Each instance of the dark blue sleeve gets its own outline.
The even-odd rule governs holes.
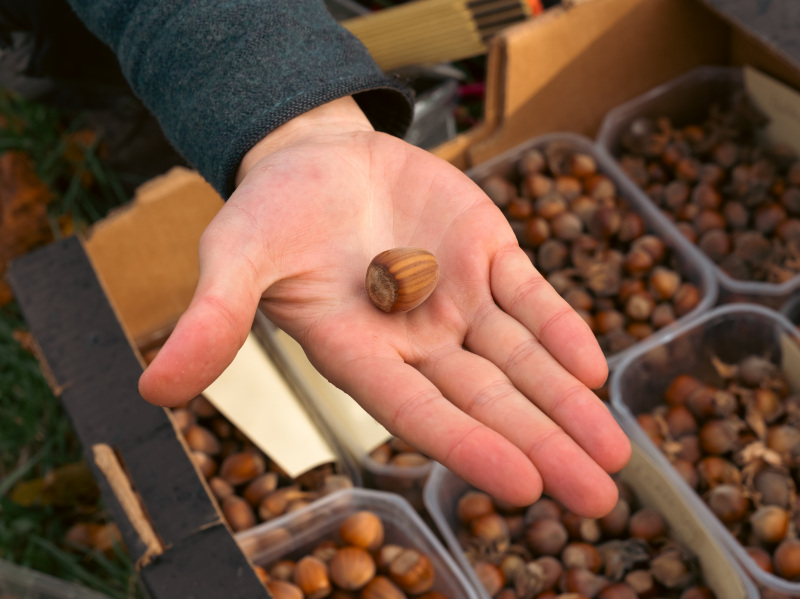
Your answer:
[[[235,172],[244,154],[269,132],[296,116],[336,98],[352,94],[376,130],[402,136],[410,123],[413,107],[410,94],[402,83],[384,75],[361,43],[333,19],[321,0],[68,0],[83,22],[113,49],[134,92],[156,116],[170,142],[226,199],[232,191]]]

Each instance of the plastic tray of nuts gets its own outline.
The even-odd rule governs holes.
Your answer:
[[[800,161],[788,148],[763,142],[764,116],[746,99],[742,69],[708,66],[692,70],[610,111],[603,120],[597,139],[600,150],[614,157],[637,185],[637,193],[671,220],[699,249],[704,261],[711,265],[720,284],[720,302],[753,301],[778,309],[792,291],[800,286],[800,179]]]
[[[728,548],[756,582],[774,596],[800,597],[800,542],[795,538],[798,509],[795,493],[798,481],[796,465],[800,440],[800,336],[795,326],[779,313],[756,304],[731,304],[710,310],[698,320],[675,331],[665,343],[643,347],[627,357],[610,378],[611,409],[632,441],[646,451],[696,513]]]
[[[502,210],[537,268],[553,286],[590,324],[605,354],[610,370],[641,340],[661,337],[677,323],[692,319],[715,304],[717,292],[713,271],[697,250],[654,209],[608,155],[599,151],[590,139],[570,133],[555,133],[532,139],[468,171],[468,175],[477,182]]]
[[[712,597],[730,599],[757,598],[757,590],[723,546],[717,541],[643,450],[634,446],[631,461],[619,475],[620,499],[613,512],[603,519],[580,518],[546,496],[526,508],[514,510],[490,502],[485,495],[439,464],[434,467],[425,490],[425,503],[448,548],[475,585],[483,599],[514,599],[572,593],[577,597],[612,599],[620,597]]]
[[[4,599],[108,599],[106,596],[86,588],[12,563],[5,560],[0,560],[0,596]]]
[[[276,599],[286,596],[295,597],[328,596],[331,591],[325,592],[326,580],[344,596],[351,596],[344,591],[357,592],[362,599],[411,596],[429,599],[478,599],[477,594],[446,550],[421,518],[404,499],[394,494],[373,490],[355,488],[336,492],[303,509],[237,535],[237,541],[256,566],[262,568],[269,589],[271,580],[282,580],[307,587],[304,595],[280,595],[280,589],[271,588]],[[381,524],[376,526],[375,515]]]

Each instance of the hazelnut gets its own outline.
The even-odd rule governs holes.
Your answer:
[[[676,321],[676,315],[673,306],[669,303],[660,303],[655,306],[650,318],[652,324],[656,329],[660,329],[670,325]]]
[[[558,555],[566,544],[569,536],[567,530],[560,521],[551,519],[542,519],[531,523],[526,530],[525,537],[529,548],[536,556],[547,555]]]
[[[359,595],[360,599],[406,599],[406,594],[388,578],[384,576],[378,575],[371,579],[361,591]]]
[[[645,233],[645,224],[643,218],[639,215],[633,212],[626,212],[622,217],[622,221],[616,238],[623,243],[627,243],[631,242]]]
[[[604,588],[596,595],[596,599],[638,599],[639,596],[634,589],[624,582],[618,582]]]
[[[513,185],[504,178],[499,176],[490,176],[481,183],[481,187],[486,194],[498,207],[502,208],[506,207],[511,200],[516,196],[516,191]]]
[[[554,180],[552,178],[538,172],[536,173],[531,173],[524,178],[524,188],[530,198],[538,198],[554,190],[555,186]]]
[[[594,545],[584,542],[571,542],[565,546],[561,553],[561,561],[565,569],[582,568],[589,570],[595,574],[599,572],[603,564],[603,558]]]
[[[680,274],[673,270],[662,266],[655,266],[651,272],[648,280],[649,288],[656,300],[668,300],[672,298],[681,284],[681,278]]]
[[[185,435],[186,430],[195,424],[196,424],[196,417],[194,413],[187,408],[176,408],[171,410],[171,414],[175,427]]]
[[[537,198],[533,206],[533,210],[535,214],[547,220],[551,220],[557,216],[567,211],[568,207],[566,199],[561,195],[557,193],[549,193]]]
[[[559,503],[548,497],[542,497],[528,507],[526,510],[524,518],[526,524],[531,524],[542,519],[549,519],[560,520],[563,512],[563,509]]]
[[[490,562],[482,560],[478,560],[471,565],[476,575],[478,580],[483,588],[490,597],[496,596],[506,583],[506,579],[500,567]]]
[[[209,479],[214,476],[217,470],[217,463],[211,456],[200,451],[193,451],[189,454],[191,459],[204,478]]]
[[[693,434],[697,432],[698,426],[696,419],[685,405],[674,405],[669,407],[664,417],[669,431],[672,436],[677,438],[687,434]]]
[[[266,586],[273,598],[274,599],[304,599],[302,590],[294,584],[288,581],[274,579],[266,581]]]
[[[533,204],[530,199],[526,198],[515,197],[511,199],[506,207],[506,212],[509,219],[516,220],[527,220],[533,213]]]
[[[384,312],[407,312],[422,304],[432,293],[438,281],[439,269],[434,255],[426,250],[412,247],[404,247],[391,249],[380,253],[371,261],[367,271],[365,284],[370,298],[374,305]]]
[[[789,538],[780,543],[773,554],[773,564],[776,573],[787,580],[794,581],[800,580],[800,540]]]
[[[697,470],[700,481],[705,488],[713,488],[719,485],[737,485],[741,483],[741,473],[735,465],[722,457],[716,456],[708,456],[700,460],[697,465]]]
[[[212,477],[208,482],[211,489],[212,493],[217,500],[221,501],[234,494],[234,488],[225,480],[219,477]]]
[[[640,292],[630,296],[625,303],[625,312],[627,316],[635,320],[645,321],[650,318],[655,307],[655,302],[652,296],[647,292]]]
[[[631,514],[628,526],[630,536],[634,538],[639,538],[651,543],[665,536],[668,531],[667,523],[659,512],[650,507],[644,507]]]
[[[279,477],[277,473],[273,472],[265,472],[249,482],[242,493],[243,497],[254,507],[258,506],[266,495],[270,493],[276,489],[278,485]]]
[[[741,487],[730,484],[721,484],[711,489],[706,497],[706,501],[713,513],[725,524],[732,524],[738,522],[744,517],[748,509],[748,501]]]
[[[672,299],[673,306],[675,310],[675,314],[679,317],[684,316],[696,308],[700,302],[701,298],[699,289],[693,284],[688,282],[683,282],[676,292]]]
[[[674,589],[686,586],[692,582],[693,574],[680,550],[676,548],[668,546],[651,560],[650,565],[650,570],[656,580],[668,588]]]
[[[791,477],[787,474],[779,470],[770,468],[765,468],[756,473],[753,479],[753,487],[759,495],[761,503],[765,505],[773,505],[784,508],[790,508],[794,490],[794,485]]]
[[[747,546],[743,548],[747,554],[756,564],[760,568],[766,572],[773,573],[772,557],[770,553],[762,547],[752,546]]]
[[[435,581],[435,573],[433,565],[428,556],[414,549],[405,549],[390,563],[388,573],[390,578],[402,589],[408,593],[417,594],[430,590]]]
[[[725,419],[714,419],[704,423],[699,432],[699,440],[701,448],[708,454],[717,455],[722,455],[727,453],[734,448],[738,439],[739,428],[732,421]]]
[[[734,201],[729,201],[724,204],[722,212],[726,222],[727,227],[732,230],[743,230],[748,226],[749,218],[749,212],[745,206],[740,202]]]
[[[569,202],[581,195],[583,189],[580,180],[573,176],[563,175],[555,178],[555,188],[557,192]]]
[[[775,505],[763,505],[750,515],[750,522],[753,534],[760,542],[769,545],[778,543],[784,539],[789,529],[790,515],[785,509]]]
[[[569,158],[569,171],[574,177],[584,178],[594,174],[597,172],[597,163],[592,155],[580,152],[573,152]]]
[[[308,555],[301,558],[296,564],[293,575],[293,582],[301,589],[304,594],[305,599],[322,599],[330,594],[332,589],[328,574],[328,568],[325,562],[314,556]]]
[[[484,492],[476,490],[470,490],[463,494],[459,499],[456,506],[456,515],[460,522],[466,524],[470,523],[475,518],[490,513],[494,511],[494,505],[491,496]]]
[[[347,546],[339,549],[329,562],[329,575],[334,584],[346,590],[359,590],[375,575],[376,565],[371,555],[363,547]]]
[[[232,454],[224,459],[220,468],[220,476],[232,485],[237,486],[252,480],[265,472],[266,468],[266,463],[263,457],[257,452],[248,450],[243,452]]]
[[[200,451],[208,455],[215,455],[219,453],[220,449],[220,445],[219,441],[211,431],[200,425],[196,424],[189,427],[184,433],[184,437],[189,448],[193,451]]]
[[[538,249],[536,255],[536,265],[539,270],[545,273],[549,273],[564,267],[569,256],[569,250],[564,242],[554,239],[549,239],[541,244]]]
[[[524,175],[543,171],[547,166],[545,157],[542,151],[537,148],[532,148],[525,151],[520,157],[517,164],[517,170]]]
[[[722,197],[718,191],[709,183],[698,183],[692,191],[692,202],[704,209],[717,210],[722,202]]]
[[[236,532],[246,530],[252,527],[256,524],[256,519],[252,508],[249,503],[241,497],[234,495],[230,495],[223,500],[221,508],[226,520],[232,529]]]
[[[473,537],[481,542],[493,545],[503,549],[507,547],[510,541],[510,534],[506,519],[501,515],[493,512],[478,516],[470,522],[470,530]]]
[[[722,229],[710,229],[701,234],[697,241],[698,248],[714,262],[717,263],[721,262],[723,258],[729,254],[731,250],[731,243],[730,236]]]
[[[384,528],[381,519],[373,512],[366,510],[361,510],[350,515],[342,522],[339,528],[339,536],[345,544],[352,545],[372,551],[377,549],[383,544],[384,534]]]
[[[583,223],[577,215],[571,212],[565,212],[554,217],[550,222],[550,228],[554,237],[563,241],[572,241],[578,238],[583,232]]]
[[[680,374],[673,379],[667,388],[664,393],[664,400],[669,405],[685,405],[688,399],[694,392],[700,388],[703,384],[700,380],[693,376],[688,374]]]
[[[548,221],[540,217],[535,217],[526,221],[524,232],[525,241],[535,247],[540,245],[550,238],[551,232]]]
[[[599,519],[599,523],[602,530],[606,537],[611,538],[621,537],[627,530],[630,513],[630,504],[624,499],[620,497],[611,512]]]

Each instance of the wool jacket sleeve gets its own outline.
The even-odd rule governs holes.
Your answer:
[[[68,0],[85,24],[112,48],[133,91],[155,115],[170,142],[226,199],[233,190],[235,173],[243,156],[253,145],[278,126],[315,107],[351,94],[377,130],[402,136],[410,123],[413,108],[410,94],[402,83],[384,75],[361,43],[333,19],[321,0]]]

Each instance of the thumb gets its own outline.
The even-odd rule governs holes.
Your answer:
[[[259,268],[248,257],[243,239],[232,236],[237,247],[222,247],[213,241],[201,243],[199,281],[190,305],[178,322],[174,330],[151,364],[146,368],[139,381],[139,391],[144,398],[153,404],[170,407],[182,404],[203,392],[225,369],[233,360],[249,334],[263,288],[259,286]]]

